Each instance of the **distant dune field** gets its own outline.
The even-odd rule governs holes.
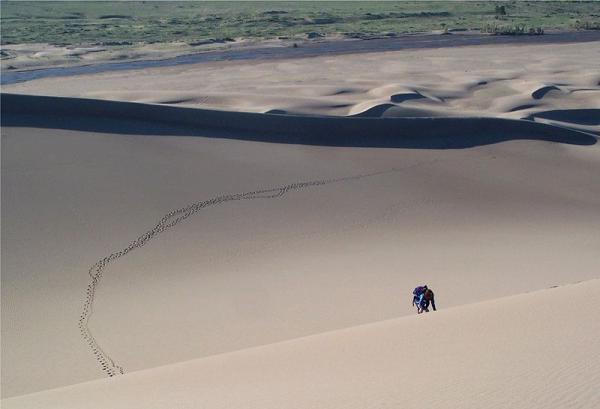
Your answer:
[[[315,57],[311,58],[269,61],[216,62],[58,78],[50,78],[3,86],[5,92],[95,98],[236,111],[393,118],[402,117],[470,117],[525,118],[543,122],[550,122],[600,134],[600,41],[575,44],[507,45],[449,48]],[[581,116],[580,109],[596,110]]]

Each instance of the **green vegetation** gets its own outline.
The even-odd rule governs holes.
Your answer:
[[[573,23],[573,27],[578,30],[600,30],[600,20],[592,21],[588,20],[584,21],[577,20]]]
[[[495,23],[493,24],[487,24],[483,27],[481,31],[485,33],[493,34],[498,35],[544,35],[544,30],[540,27],[528,27],[524,25],[499,25]]]
[[[313,37],[336,34],[352,37],[391,36],[404,33],[440,30],[447,32],[472,29],[500,33],[512,31],[516,34],[540,33],[544,29],[597,29],[600,25],[600,2],[592,1],[566,2],[511,1],[505,2],[414,2],[408,1],[388,2],[134,2],[27,2],[1,1],[1,26],[2,44],[32,43],[47,43],[65,45],[88,44],[119,45],[181,41],[193,44],[235,38],[306,38],[309,32]]]

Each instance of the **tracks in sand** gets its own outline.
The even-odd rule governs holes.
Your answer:
[[[89,325],[94,312],[93,308],[97,290],[106,267],[110,264],[134,250],[142,247],[158,235],[174,227],[203,209],[233,201],[260,199],[274,199],[282,197],[290,191],[296,191],[308,188],[355,180],[406,170],[425,163],[418,163],[402,168],[395,168],[388,170],[350,176],[346,177],[293,183],[278,187],[258,190],[242,193],[218,196],[207,200],[194,203],[182,208],[169,212],[159,220],[157,224],[146,232],[129,243],[126,247],[103,258],[90,267],[88,273],[91,279],[87,287],[82,310],[78,324],[82,337],[93,353],[101,368],[110,377],[125,374],[124,368],[116,362],[102,346],[92,332]]]

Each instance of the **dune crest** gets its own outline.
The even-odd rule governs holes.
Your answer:
[[[471,117],[433,117],[430,112],[398,106],[376,106],[363,115],[347,117],[296,115],[276,110],[266,114],[222,111],[148,104],[74,98],[23,95],[2,93],[1,99],[7,113],[18,114],[7,118],[6,123],[13,126],[24,126],[19,115],[72,116],[135,119],[190,127],[189,134],[194,134],[194,128],[246,132],[236,134],[235,138],[270,142],[332,146],[387,147],[429,149],[454,149],[470,147],[517,139],[542,140],[581,145],[592,145],[598,142],[596,136],[583,131],[560,127],[533,121],[498,118]],[[44,126],[64,128],[79,127],[63,122],[52,126],[50,121],[44,121]],[[381,114],[381,118],[371,118],[371,114]],[[93,125],[87,122],[88,130],[93,130]]]
[[[365,325],[134,373],[110,381],[102,380],[5,400],[2,405],[8,409],[103,408],[108,404],[113,408],[159,408],[169,401],[181,408],[194,408],[200,395],[203,404],[215,408],[241,407],[254,408],[308,407],[316,403],[332,408],[352,407],[362,403],[377,407],[400,406],[407,408],[433,406],[441,408],[472,407],[493,407],[530,408],[534,400],[539,407],[560,409],[568,405],[575,408],[590,409],[600,404],[596,386],[600,380],[596,369],[600,363],[600,354],[595,346],[600,328],[595,312],[600,308],[600,280],[593,280],[581,283],[449,309],[421,316],[408,317]],[[584,309],[580,300],[586,300]]]
[[[555,91],[561,91],[561,90],[558,86],[554,85],[549,85],[538,88],[531,93],[532,98],[538,100],[543,98],[549,93]]]

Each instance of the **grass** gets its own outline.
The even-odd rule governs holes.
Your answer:
[[[494,27],[501,31],[525,27],[566,30],[596,28],[600,26],[600,2],[592,1],[566,2],[511,1],[505,2],[430,2],[426,1],[370,2],[113,2],[20,2],[2,0],[1,5],[1,44],[46,43],[62,45],[155,43],[181,41],[189,44],[214,39],[243,38],[306,38],[308,33],[345,35],[351,37],[392,35],[437,30],[446,31],[472,29],[488,30]]]

